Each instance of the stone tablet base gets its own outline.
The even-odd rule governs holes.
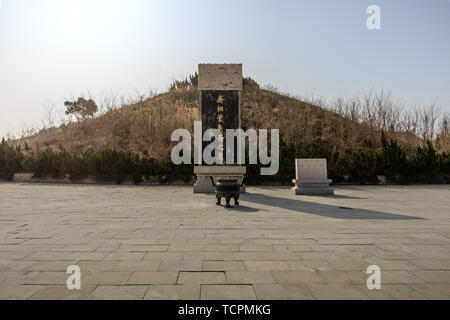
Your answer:
[[[294,195],[334,195],[334,189],[328,185],[333,181],[329,180],[323,181],[307,181],[305,180],[301,181],[293,179],[293,183],[296,185],[291,190]]]
[[[241,183],[243,179],[246,172],[246,166],[194,166],[194,172],[197,176],[197,180],[193,187],[193,193],[215,193],[215,187],[211,181],[211,176],[215,181],[219,178],[234,178],[238,179],[238,182]],[[246,187],[247,186],[243,185],[240,190],[241,193],[246,193]]]
[[[313,195],[311,196],[318,195],[334,195],[334,188],[329,187],[327,188],[305,188],[293,187],[291,190],[294,195]]]
[[[34,174],[32,173],[15,173],[12,179],[13,182],[33,182],[33,178]]]

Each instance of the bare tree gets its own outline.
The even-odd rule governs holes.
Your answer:
[[[444,137],[449,137],[450,135],[450,114],[448,113],[442,114],[441,121],[439,134]]]
[[[104,114],[104,113],[112,110],[117,108],[119,105],[119,91],[114,91],[111,87],[110,89],[104,90],[102,94],[98,100],[99,100],[99,112],[100,114]]]
[[[44,115],[42,119],[41,120],[42,125],[44,129],[48,129],[56,127],[55,126],[55,114],[56,112],[55,107],[53,104],[49,103],[48,104],[44,106]]]
[[[20,126],[20,131],[21,139],[23,139],[34,136],[35,135],[38,133],[37,126],[30,122],[22,122]]]
[[[421,109],[420,112],[420,130],[421,138],[426,141],[432,141],[435,136],[437,127],[437,121],[441,112],[440,108],[434,103],[430,105]]]

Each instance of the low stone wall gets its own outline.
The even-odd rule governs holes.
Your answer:
[[[32,182],[34,174],[32,173],[15,173],[12,179],[13,182]]]
[[[173,180],[168,179],[166,176],[152,176],[147,178],[143,176],[141,182],[137,184],[132,180],[124,180],[119,183],[116,181],[99,181],[91,179],[72,180],[68,178],[50,178],[52,177],[35,178],[33,173],[15,173],[12,179],[13,182],[26,183],[46,183],[69,184],[88,184],[111,185],[159,185],[163,184],[172,185],[192,185],[196,182],[193,176],[190,181],[187,182],[179,179]]]

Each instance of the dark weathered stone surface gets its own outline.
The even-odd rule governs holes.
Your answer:
[[[237,129],[239,125],[239,96],[237,91],[202,91],[202,121],[204,130],[212,128],[217,128],[219,123],[217,118],[219,114],[223,114],[223,127],[226,129]],[[224,101],[221,105],[223,106],[223,111],[221,112],[218,111],[218,107],[219,103],[217,101],[219,96],[223,97]]]
[[[226,136],[226,129],[239,129],[239,95],[238,91],[202,91],[202,103],[201,112],[203,133],[209,129],[219,129],[222,133],[224,137],[223,143],[224,151],[224,158],[225,160]],[[203,150],[207,145],[211,142],[203,142]],[[218,103],[218,101],[223,101],[222,103]]]

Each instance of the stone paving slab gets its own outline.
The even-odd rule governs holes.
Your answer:
[[[150,285],[143,300],[199,300],[200,296],[200,285],[189,285]]]
[[[256,300],[256,296],[253,287],[250,285],[201,285],[201,299],[204,300]]]
[[[336,187],[336,195],[323,197],[294,196],[284,187],[248,187],[248,193],[241,196],[241,206],[230,209],[216,206],[213,195],[193,194],[190,186],[111,186],[2,183],[0,188],[0,299],[388,299],[450,299],[450,186],[356,186]],[[66,286],[68,265],[78,265],[81,270],[81,290],[69,290]],[[381,269],[381,290],[368,290],[366,268],[377,264]]]

